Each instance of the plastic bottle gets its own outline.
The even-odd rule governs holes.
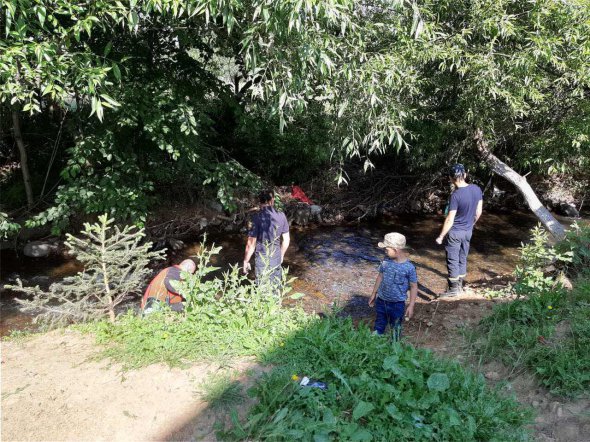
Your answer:
[[[326,383],[318,380],[311,379],[306,376],[304,376],[299,383],[300,386],[314,388],[318,388],[322,390],[327,390],[327,387],[328,388]]]

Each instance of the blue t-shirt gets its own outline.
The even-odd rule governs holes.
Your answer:
[[[476,185],[470,184],[465,187],[458,188],[451,194],[449,206],[449,211],[456,210],[456,213],[451,231],[471,231],[474,225],[477,206],[482,199],[482,190]]]
[[[248,234],[249,237],[254,237],[257,239],[256,246],[256,252],[261,253],[269,257],[280,257],[280,253],[281,235],[289,232],[289,227],[288,222],[284,213],[276,211],[273,207],[265,206],[252,216],[252,222]]]
[[[417,283],[417,276],[415,267],[409,260],[399,263],[387,257],[379,266],[379,272],[383,274],[383,279],[377,293],[378,297],[386,301],[395,302],[405,301],[407,298],[407,293],[410,288],[410,283]]]

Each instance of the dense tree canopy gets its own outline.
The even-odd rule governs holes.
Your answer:
[[[473,170],[483,169],[483,162],[475,148],[472,135],[480,129],[491,151],[522,172],[573,174],[587,177],[589,143],[590,37],[590,3],[586,0],[550,1],[487,0],[403,1],[302,0],[208,1],[152,0],[111,2],[3,0],[4,39],[0,40],[0,99],[4,113],[23,124],[24,139],[30,159],[35,199],[49,194],[49,206],[29,223],[63,227],[73,213],[108,213],[142,223],[153,202],[169,194],[194,199],[210,191],[230,211],[236,190],[258,186],[260,178],[280,183],[305,180],[332,162],[358,157],[368,170],[378,154],[396,150],[409,168],[419,173],[436,170],[452,159],[467,161]],[[14,180],[3,183],[11,207],[22,205],[24,193]]]

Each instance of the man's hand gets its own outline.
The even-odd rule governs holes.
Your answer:
[[[368,303],[369,307],[374,307],[375,302],[376,298],[376,294],[372,294],[370,298]]]
[[[436,238],[436,243],[440,245],[442,245],[443,241],[443,237],[440,236]]]
[[[406,311],[406,315],[407,319],[411,319],[413,317],[414,311],[414,305],[410,304],[412,305],[409,305]]]
[[[244,261],[243,264],[243,272],[244,274],[248,274],[248,273],[251,269],[251,265],[248,261]]]

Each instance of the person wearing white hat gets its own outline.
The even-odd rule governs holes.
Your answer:
[[[378,243],[379,248],[385,249],[386,257],[379,266],[379,272],[369,302],[370,307],[376,306],[376,316],[374,328],[375,333],[383,335],[389,324],[397,340],[401,337],[401,328],[405,312],[409,319],[413,316],[418,287],[416,270],[414,265],[408,259],[410,249],[406,245],[406,237],[399,233],[387,233],[383,241]],[[407,312],[405,307],[408,291],[411,292]]]

